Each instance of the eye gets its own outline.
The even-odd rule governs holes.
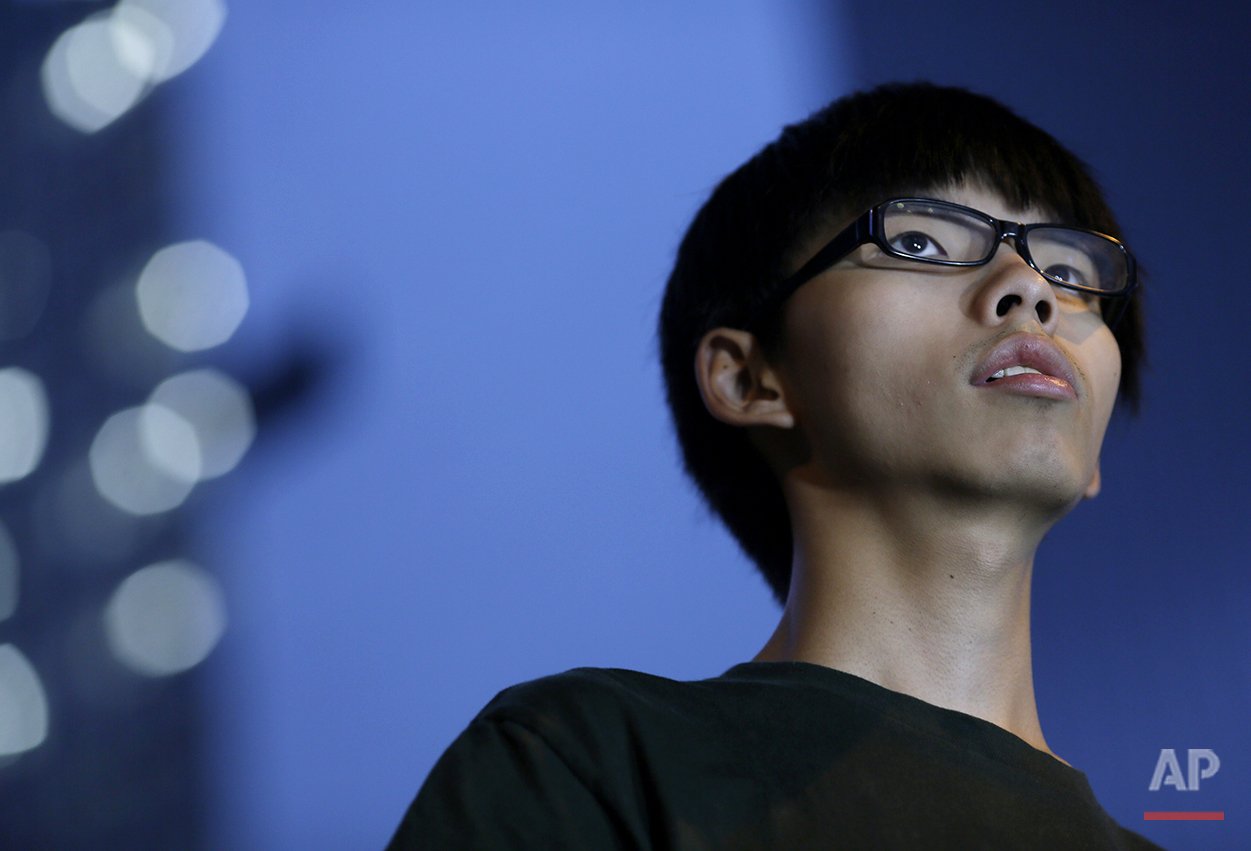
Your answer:
[[[900,252],[915,257],[935,257],[944,258],[948,256],[942,245],[938,243],[935,239],[924,232],[914,230],[898,234],[890,240],[891,247]]]
[[[1046,275],[1074,284],[1087,286],[1087,277],[1083,273],[1071,266],[1060,264],[1055,264],[1044,269]],[[1101,303],[1101,297],[1096,293],[1085,290],[1074,290],[1067,288],[1060,288],[1056,292],[1075,300],[1079,300],[1086,305],[1092,307],[1098,307]]]
[[[1085,273],[1068,264],[1052,264],[1043,270],[1047,276],[1078,286],[1093,286]]]

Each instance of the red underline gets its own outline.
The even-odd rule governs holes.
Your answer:
[[[1149,812],[1144,812],[1144,820],[1224,820],[1224,812],[1199,812],[1195,811],[1183,812]]]

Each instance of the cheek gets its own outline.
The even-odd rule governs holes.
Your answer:
[[[1122,370],[1122,362],[1119,348],[1111,331],[1105,327],[1089,337],[1082,347],[1081,359],[1094,405],[1106,419],[1110,417],[1119,386]]]
[[[941,347],[940,328],[931,328],[924,318],[936,316],[936,311],[914,303],[906,287],[897,287],[893,293],[869,293],[849,287],[837,297],[811,298],[799,303],[786,324],[788,359],[787,369],[798,392],[797,416],[809,418],[808,428],[845,435],[906,429],[914,418],[933,406],[934,377],[947,365],[933,350]]]
[[[1097,403],[1109,395],[1108,406],[1112,404],[1119,385],[1122,368],[1120,350],[1114,335],[1098,314],[1088,308],[1074,308],[1061,301],[1061,313],[1060,326],[1057,332],[1057,340],[1069,353],[1071,359],[1080,371]]]
[[[798,304],[788,317],[786,328],[789,372],[794,376],[805,400],[814,402],[820,399],[834,397],[834,403],[850,401],[838,398],[881,383],[884,374],[890,371],[886,356],[898,347],[895,330],[889,321],[891,312],[878,302],[853,298],[845,292],[841,298],[828,294],[823,298],[810,298]]]

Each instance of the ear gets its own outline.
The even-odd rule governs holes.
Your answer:
[[[1100,468],[1097,461],[1095,471],[1091,480],[1084,491],[1083,496],[1086,499],[1094,498],[1100,492],[1101,486],[1101,475]]]
[[[696,376],[705,406],[714,417],[729,424],[739,426],[770,425],[782,428],[794,427],[794,417],[787,404],[779,376],[769,365],[759,343],[751,333],[737,329],[717,328],[707,333],[701,341],[696,354]]]

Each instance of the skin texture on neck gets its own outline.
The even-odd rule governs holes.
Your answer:
[[[756,661],[807,661],[851,673],[884,687],[990,721],[1050,754],[1038,720],[1033,688],[1030,645],[1030,583],[1034,552],[1043,530],[1002,516],[1007,513],[905,497],[878,502],[816,489],[793,479],[787,486],[795,530],[796,553],[790,594],[780,623]]]

